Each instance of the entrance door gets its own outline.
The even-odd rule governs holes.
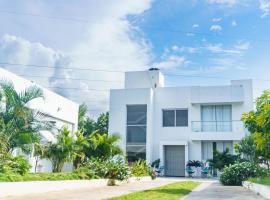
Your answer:
[[[183,145],[167,145],[169,146],[165,146],[165,175],[168,176],[185,176],[185,146]]]

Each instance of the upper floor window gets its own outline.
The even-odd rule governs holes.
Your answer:
[[[163,127],[187,127],[188,125],[188,110],[186,109],[164,109],[163,111],[162,109],[163,117]]]
[[[202,130],[205,131],[231,131],[232,127],[232,109],[231,105],[204,105],[202,106],[201,107],[201,112]]]

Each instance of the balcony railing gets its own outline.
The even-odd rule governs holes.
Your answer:
[[[193,132],[233,132],[242,131],[244,130],[243,123],[240,121],[192,121],[191,123]]]

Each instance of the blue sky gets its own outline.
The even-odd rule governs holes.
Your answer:
[[[123,88],[123,73],[96,71],[101,69],[117,71],[143,70],[151,66],[159,67],[166,76],[166,82],[168,86],[184,85],[205,85],[228,84],[230,79],[254,78],[255,96],[270,85],[270,0],[193,0],[189,1],[181,0],[98,0],[72,0],[68,1],[22,0],[0,0],[0,63],[16,63],[28,65],[35,65],[50,66],[50,68],[32,67],[28,66],[0,64],[7,69],[43,85],[75,101],[87,103],[93,115],[108,109],[108,88]],[[94,69],[95,71],[90,70],[80,70],[81,68]],[[185,76],[172,76],[168,74],[176,74]],[[64,88],[80,88],[78,89],[62,89]],[[103,91],[95,91],[91,89],[97,89]]]

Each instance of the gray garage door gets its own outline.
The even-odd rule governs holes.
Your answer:
[[[185,146],[175,145],[167,145],[169,146],[165,146],[165,175],[168,176],[185,176]]]

